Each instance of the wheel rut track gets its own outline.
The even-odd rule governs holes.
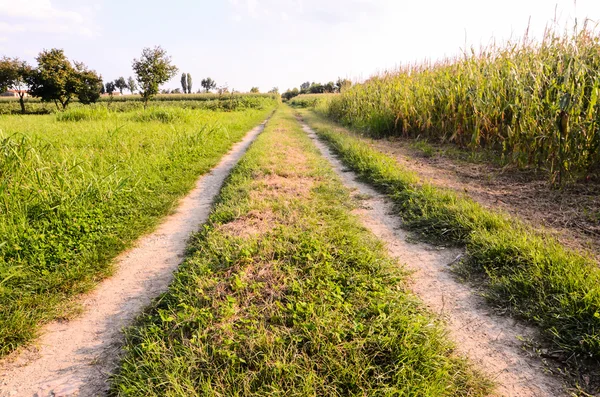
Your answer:
[[[390,254],[412,272],[409,287],[424,303],[429,310],[443,319],[449,337],[455,344],[458,354],[467,358],[481,371],[496,383],[495,395],[517,397],[536,396],[567,396],[563,382],[546,372],[541,361],[528,356],[523,350],[520,338],[528,339],[534,337],[536,331],[515,320],[492,313],[483,298],[466,285],[457,281],[448,267],[462,255],[463,250],[436,247],[428,244],[407,242],[407,233],[401,229],[401,220],[393,211],[393,203],[384,195],[359,180],[354,172],[349,171],[309,126],[300,121],[303,129],[311,138],[322,154],[330,163],[347,188],[369,199],[361,200],[363,207],[355,211],[365,226],[384,242]]]
[[[20,397],[91,396],[105,395],[109,386],[109,377],[119,363],[124,338],[122,329],[130,324],[154,298],[167,289],[173,274],[183,260],[189,237],[207,220],[214,200],[218,194],[226,177],[254,140],[264,129],[268,119],[250,131],[223,156],[217,166],[199,178],[194,189],[181,199],[174,213],[166,217],[153,232],[140,238],[132,248],[120,254],[115,260],[115,273],[103,281],[92,291],[80,298],[84,313],[68,323],[57,321],[44,326],[37,341],[33,344],[10,355],[0,362],[0,397],[16,396]]]

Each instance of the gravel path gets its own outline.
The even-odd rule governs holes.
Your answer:
[[[509,318],[495,315],[487,308],[484,300],[467,285],[457,282],[447,266],[461,256],[462,250],[440,248],[425,244],[407,243],[407,233],[401,229],[401,221],[392,211],[393,205],[386,197],[367,185],[358,181],[354,173],[348,171],[330,150],[307,125],[303,124],[303,129],[312,139],[321,152],[329,161],[346,186],[361,197],[369,197],[362,201],[364,207],[356,211],[366,227],[385,243],[390,254],[413,271],[410,287],[420,298],[430,310],[444,319],[450,339],[456,344],[458,353],[466,357],[497,384],[496,393],[500,396],[566,396],[565,388],[560,380],[545,373],[541,362],[526,355],[521,348],[520,338],[531,338],[535,332]]]
[[[96,289],[82,298],[83,314],[72,321],[51,323],[43,328],[41,336],[35,345],[17,352],[0,362],[0,397],[11,396],[25,397],[92,396],[105,395],[108,387],[108,376],[118,365],[123,337],[122,328],[128,325],[151,301],[168,287],[174,271],[182,261],[190,234],[196,231],[207,219],[214,199],[220,190],[224,180],[252,142],[264,128],[266,122],[251,131],[225,155],[213,170],[199,179],[195,188],[181,201],[175,213],[167,217],[154,232],[139,239],[135,246],[117,257],[115,274],[98,285]]]

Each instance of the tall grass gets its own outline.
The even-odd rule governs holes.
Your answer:
[[[492,45],[478,53],[472,52],[461,57],[435,63],[407,66],[372,78],[345,91],[330,102],[327,113],[336,119],[365,131],[372,136],[398,135],[452,142],[468,148],[486,147],[502,153],[506,161],[524,167],[534,167],[548,171],[553,181],[558,182],[597,173],[600,162],[600,102],[600,46],[599,37],[595,29],[585,26],[581,30],[560,34],[553,30],[548,30],[540,43],[526,39],[501,46]]]
[[[64,304],[70,296],[86,289],[110,271],[110,259],[168,212],[179,197],[192,188],[197,177],[210,169],[227,150],[249,130],[265,118],[272,109],[223,112],[178,109],[187,117],[170,119],[169,125],[162,122],[134,122],[135,113],[111,113],[105,117],[94,117],[104,111],[86,108],[70,110],[58,116],[0,116],[0,356],[8,353],[35,336],[39,323],[70,312]]]
[[[87,121],[100,120],[108,118],[110,113],[107,107],[101,106],[87,106],[83,107],[76,107],[56,114],[56,120],[59,121],[68,122]]]

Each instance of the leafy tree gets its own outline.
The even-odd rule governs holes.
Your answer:
[[[182,93],[181,89],[177,88],[170,91],[172,92],[169,93],[174,94],[178,94]]]
[[[279,94],[279,90],[278,87],[273,87],[272,89],[268,91],[268,93],[277,94]]]
[[[43,50],[36,59],[38,63],[38,67],[31,76],[31,92],[33,96],[40,97],[43,102],[54,102],[58,108],[58,103],[62,104],[63,110],[67,107],[75,94],[77,84],[74,69],[62,50],[59,49]]]
[[[76,90],[76,95],[81,103],[86,104],[94,103],[99,99],[103,86],[101,77],[94,71],[89,69],[82,63],[75,62],[75,69],[78,82]]]
[[[115,82],[109,81],[111,82],[107,82],[105,86],[106,92],[107,93],[112,97],[114,92],[116,89],[116,87]]]
[[[137,88],[137,85],[134,79],[130,76],[127,81],[127,87],[131,94],[135,94],[134,93]]]
[[[127,88],[128,86],[126,80],[123,78],[125,77],[120,77],[114,81],[116,89],[117,88],[120,92],[122,96],[123,94],[123,90]]]
[[[190,94],[192,93],[192,78],[190,73],[187,73],[187,77],[186,75],[187,81],[187,93]]]
[[[300,86],[300,92],[303,94],[308,93],[311,85],[311,83],[307,81],[307,82],[302,83]]]
[[[188,92],[187,91],[187,77],[186,73],[183,73],[181,77],[181,84],[183,92],[184,93]]]
[[[70,62],[65,55],[63,50],[59,49],[43,50],[36,59],[38,63],[38,67],[32,72],[29,78],[30,92],[33,96],[40,97],[42,101],[47,102],[53,101],[56,105],[61,104],[64,110],[75,96],[80,96],[86,102],[93,102],[97,97],[95,93],[96,89],[99,97],[100,89],[101,77],[91,70],[87,69],[83,63],[75,63],[75,68]]]
[[[100,94],[102,94],[102,95],[106,93],[106,92],[104,84],[101,84]]]
[[[10,89],[17,91],[21,108],[21,112],[24,114],[26,112],[24,98],[26,94],[26,90],[29,86],[30,77],[32,73],[32,69],[26,62],[16,58],[3,57],[0,61],[0,93]]]
[[[216,88],[216,82],[209,77],[207,77],[201,81],[201,85],[204,89],[206,93],[210,92],[211,90]]]
[[[332,93],[336,91],[336,86],[334,82],[332,81],[329,82],[323,86],[324,88],[324,92],[328,93]]]
[[[325,88],[322,84],[313,82],[310,87],[309,90],[310,93],[315,94],[321,93],[325,92]]]
[[[250,93],[259,93],[259,88],[257,87],[253,87],[250,89]]]
[[[143,48],[141,59],[134,59],[132,66],[135,73],[145,107],[147,106],[147,102],[158,93],[160,85],[168,81],[177,73],[178,69],[176,66],[171,64],[171,58],[167,56],[166,51],[159,46],[153,48]]]
[[[285,100],[289,100],[296,96],[298,96],[300,92],[299,92],[298,88],[294,88],[291,90],[288,89],[282,96]]]

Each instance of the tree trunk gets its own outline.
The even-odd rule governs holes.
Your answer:
[[[19,95],[19,100],[21,108],[21,113],[23,114],[27,113],[26,112],[24,101],[24,95],[25,94],[21,93]]]

